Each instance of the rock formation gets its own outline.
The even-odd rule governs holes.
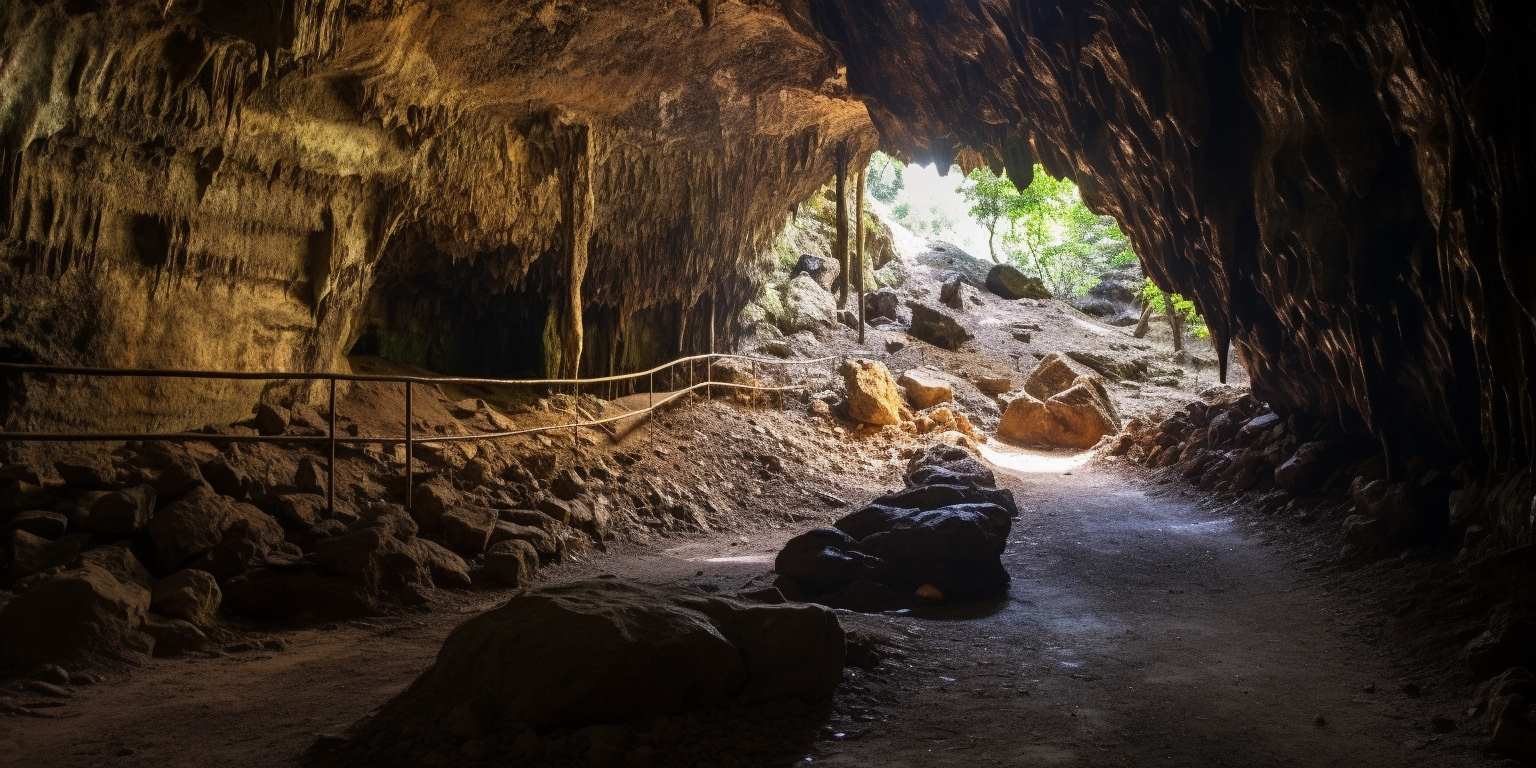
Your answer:
[[[248,3],[48,0],[4,5],[0,31],[0,359],[215,368],[336,368],[352,349],[455,372],[608,371],[704,348],[754,295],[766,244],[790,208],[830,178],[839,144],[857,165],[876,145],[913,160],[993,166],[1026,183],[1035,162],[1076,181],[1093,210],[1116,216],[1156,283],[1193,298],[1208,322],[1224,366],[1234,345],[1260,396],[1280,413],[1377,439],[1395,476],[1415,466],[1464,464],[1479,478],[1527,470],[1536,455],[1536,278],[1520,232],[1532,206],[1526,145],[1536,117],[1515,98],[1528,78],[1529,4],[1323,0],[1302,4],[1226,0],[1041,2],[877,0],[563,2],[264,0]],[[36,425],[94,420],[181,427],[243,415],[259,393],[252,384],[98,384],[90,395],[115,407],[94,414],[54,405],[55,383],[7,381],[0,421]],[[1511,542],[1525,541],[1532,524],[1525,508],[1500,513],[1494,532]]]

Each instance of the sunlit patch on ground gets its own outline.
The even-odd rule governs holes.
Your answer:
[[[1074,452],[1048,451],[1015,447],[993,441],[980,446],[980,452],[983,459],[996,467],[1015,474],[1057,474],[1073,471],[1087,464],[1093,455],[1092,451]]]

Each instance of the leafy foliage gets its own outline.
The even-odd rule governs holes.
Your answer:
[[[1208,338],[1210,334],[1208,328],[1193,302],[1177,293],[1168,294],[1158,287],[1152,280],[1148,279],[1144,284],[1140,293],[1140,297],[1144,305],[1152,306],[1155,310],[1161,310],[1171,300],[1173,311],[1182,321],[1187,329],[1198,338]]]
[[[970,215],[993,233],[993,260],[998,260],[995,244],[999,237],[1006,257],[1027,272],[1039,277],[1054,294],[1064,296],[1084,294],[1106,271],[1134,263],[1137,258],[1113,218],[1094,214],[1083,203],[1077,187],[1069,180],[1053,178],[1037,165],[1032,183],[1024,190],[1017,189],[1010,180],[985,168],[975,169],[960,190],[972,204]]]
[[[903,172],[903,165],[886,154],[877,151],[872,155],[866,170],[866,184],[869,194],[876,199],[887,204],[893,203],[904,187]]]

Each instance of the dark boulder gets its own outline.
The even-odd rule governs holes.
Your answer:
[[[912,312],[912,321],[909,333],[913,336],[936,346],[951,350],[955,350],[974,337],[947,311],[913,300],[908,300],[907,305]]]
[[[790,274],[791,279],[800,274],[805,274],[809,276],[824,289],[831,291],[841,270],[839,264],[835,261],[807,254],[801,254]]]
[[[700,594],[672,592],[622,581],[602,579],[548,587],[517,595],[499,608],[471,619],[449,635],[434,664],[408,688],[357,729],[357,746],[373,745],[409,732],[413,740],[468,741],[511,729],[585,725],[643,720],[740,702],[827,699],[840,681],[845,657],[844,634],[833,612],[819,606],[754,604]]]
[[[917,509],[932,509],[959,504],[981,503],[994,504],[1006,509],[1011,517],[1018,516],[1018,509],[1012,491],[1005,489],[986,488],[965,484],[944,484],[935,483],[914,486],[878,497],[870,505]]]
[[[853,581],[878,578],[882,565],[879,560],[854,550],[856,543],[848,534],[835,528],[820,528],[796,536],[786,543],[776,558],[775,569],[780,576],[790,579],[800,588],[813,593],[833,589]]]
[[[985,283],[988,290],[997,295],[1006,299],[1048,299],[1051,295],[1038,277],[1027,276],[1015,266],[1007,264],[997,264],[988,271]]]
[[[1007,511],[995,505],[964,505],[917,512],[894,520],[888,530],[871,535],[858,543],[859,550],[880,558],[887,564],[885,581],[914,589],[923,585],[935,585],[947,598],[968,599],[993,596],[1006,591],[1010,579],[1000,560],[1009,529]]]

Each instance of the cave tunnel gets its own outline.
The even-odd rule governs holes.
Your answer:
[[[1536,761],[1536,478],[1536,269],[1530,256],[1532,99],[1536,5],[1496,0],[524,0],[252,0],[248,3],[14,0],[0,14],[0,765],[1233,765],[1467,766]],[[948,197],[919,198],[919,176]]]

